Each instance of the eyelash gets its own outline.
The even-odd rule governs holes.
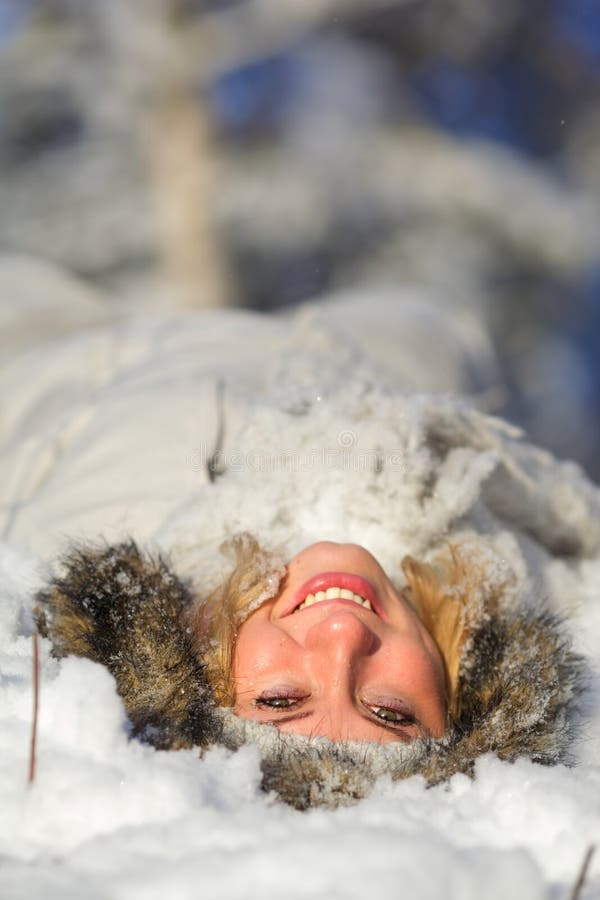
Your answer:
[[[414,716],[406,712],[393,709],[394,708],[379,705],[366,706],[376,718],[393,726],[400,726],[405,727],[417,724],[417,721]],[[391,713],[399,717],[396,719],[392,718],[388,718],[384,715],[378,715],[379,710],[387,713]]]
[[[253,700],[253,705],[257,707],[266,707],[275,710],[283,710],[291,708],[301,701],[297,698],[283,697],[260,697]]]
[[[375,720],[386,723],[387,727],[397,728],[399,731],[408,727],[418,724],[416,718],[409,713],[388,706],[362,703],[364,707]],[[276,712],[283,712],[293,708],[305,700],[306,696],[293,697],[288,694],[280,695],[263,695],[254,699],[253,705],[260,708],[267,708]],[[397,715],[397,719],[387,717],[377,713],[382,712]]]

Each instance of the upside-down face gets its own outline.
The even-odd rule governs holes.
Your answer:
[[[239,716],[274,725],[283,731],[338,740],[407,741],[426,735],[441,737],[446,729],[446,710],[444,664],[436,644],[406,599],[397,591],[373,556],[359,545],[322,542],[307,547],[289,562],[283,588],[276,597],[260,606],[239,628],[234,655],[235,711]]]

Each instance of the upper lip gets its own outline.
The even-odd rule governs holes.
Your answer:
[[[282,617],[293,613],[309,594],[313,594],[319,591],[323,591],[330,587],[347,588],[370,602],[374,613],[381,617],[382,611],[378,600],[377,593],[372,583],[363,577],[352,573],[342,572],[324,572],[315,575],[294,591],[282,613]],[[335,600],[326,602],[355,602]]]

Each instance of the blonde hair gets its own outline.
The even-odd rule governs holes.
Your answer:
[[[451,547],[433,564],[421,562],[410,556],[403,557],[402,568],[408,584],[402,591],[440,650],[445,670],[449,717],[457,716],[459,709],[458,687],[462,654],[471,632],[472,611],[479,605],[477,599],[483,580],[481,568],[461,556],[456,547]],[[266,599],[274,596],[279,592],[280,578],[273,575],[277,570],[271,567],[272,592],[265,588],[265,573],[269,571],[269,556],[252,536],[245,534],[235,538],[225,546],[233,555],[236,563],[232,574],[204,602],[196,612],[192,621],[192,629],[197,646],[201,646],[208,677],[219,705],[231,707],[234,703],[233,657],[238,628],[250,612]]]
[[[448,554],[438,558],[434,564],[423,563],[407,555],[402,561],[402,568],[407,580],[407,587],[403,589],[403,593],[411,604],[440,651],[445,669],[448,715],[450,719],[457,718],[460,706],[458,689],[462,657],[470,635],[475,610],[479,607],[479,597],[483,574],[478,566],[462,557],[455,547],[448,547]]]
[[[192,631],[196,646],[201,646],[208,677],[217,703],[222,706],[232,706],[234,702],[233,656],[238,628],[247,616],[263,602],[278,593],[283,571],[273,557],[263,549],[252,535],[243,532],[224,544],[220,550],[234,558],[235,566],[231,574],[194,612],[191,622]]]

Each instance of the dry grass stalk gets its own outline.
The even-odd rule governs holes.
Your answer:
[[[31,786],[35,777],[36,751],[37,728],[39,701],[39,654],[38,635],[37,630],[32,633],[33,647],[33,714],[30,749],[29,772],[28,782]]]
[[[568,900],[578,900],[584,885],[585,880],[590,863],[595,850],[595,845],[590,845],[587,849],[580,868],[577,879],[569,896]]]

